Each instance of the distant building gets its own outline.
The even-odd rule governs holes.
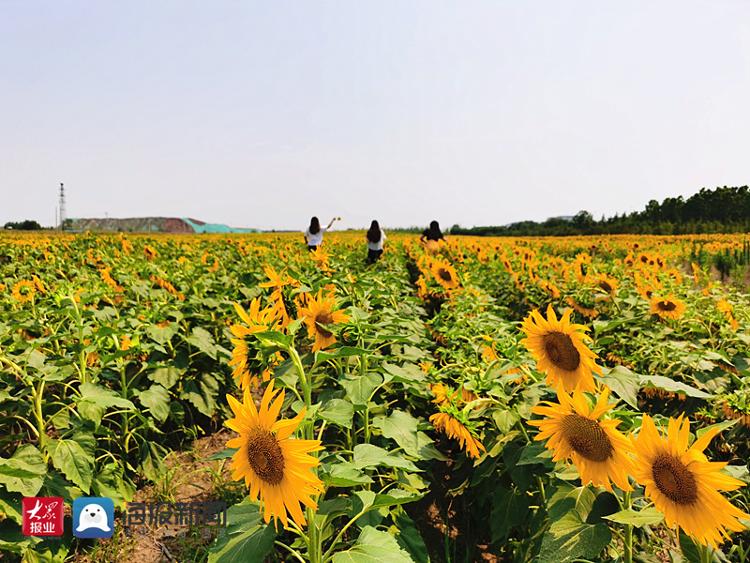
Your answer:
[[[142,217],[138,218],[80,218],[67,220],[70,226],[68,230],[81,232],[85,231],[100,232],[183,233],[189,234],[194,233],[247,233],[258,232],[258,229],[244,228],[234,228],[226,225],[207,223],[191,218],[153,217]]]

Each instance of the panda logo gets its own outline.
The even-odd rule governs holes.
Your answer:
[[[79,515],[79,522],[76,531],[81,532],[92,528],[96,528],[105,532],[109,532],[112,531],[109,525],[107,512],[105,510],[101,505],[91,503],[84,506]]]

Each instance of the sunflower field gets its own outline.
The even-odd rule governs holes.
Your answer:
[[[510,239],[459,237],[423,246],[415,235],[392,234],[380,261],[368,267],[363,233],[328,234],[321,249],[307,253],[299,235],[120,235],[0,234],[0,561],[156,561],[365,563],[511,561],[750,562],[750,304],[744,236],[632,236]],[[150,559],[136,550],[137,534],[117,519],[115,536],[109,540],[42,539],[21,534],[23,496],[110,497],[120,514],[133,499],[179,500],[180,486],[207,482],[200,495],[228,503],[227,526],[209,532],[184,528],[159,543],[162,552]]]

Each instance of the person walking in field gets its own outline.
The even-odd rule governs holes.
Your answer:
[[[326,227],[321,227],[318,217],[313,216],[311,219],[310,224],[304,234],[308,250],[313,251],[317,250],[320,245],[321,247],[323,240],[323,233],[331,228],[335,221],[340,220],[340,217],[334,217]]]
[[[366,234],[367,243],[368,247],[367,264],[372,264],[379,260],[383,252],[383,248],[384,242],[387,238],[383,230],[380,228],[377,220],[373,220],[369,229]]]
[[[422,243],[433,241],[431,242],[435,243],[445,239],[443,234],[440,229],[438,221],[433,220],[430,224],[428,229],[424,230],[420,238]]]

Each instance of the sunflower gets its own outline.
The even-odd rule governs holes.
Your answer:
[[[496,352],[493,346],[491,345],[483,345],[481,349],[481,354],[482,360],[488,364],[499,360],[499,357]]]
[[[685,303],[674,297],[674,295],[670,295],[666,297],[653,296],[650,302],[650,312],[653,314],[658,316],[662,319],[671,319],[676,320],[682,317],[685,311],[686,307]]]
[[[579,386],[584,391],[594,391],[593,373],[601,370],[594,360],[598,357],[583,343],[590,339],[585,333],[588,329],[582,325],[570,323],[571,310],[567,310],[559,321],[553,309],[549,304],[546,319],[536,310],[530,313],[523,322],[522,330],[527,336],[522,341],[532,353],[537,363],[537,368],[547,374],[547,383],[554,387],[561,380],[566,391],[571,391]]]
[[[421,299],[426,299],[429,294],[426,283],[424,277],[420,275],[416,282],[417,288],[417,296]]]
[[[602,415],[615,405],[608,403],[609,389],[605,386],[597,398],[595,406],[591,408],[584,394],[578,390],[569,395],[559,386],[557,394],[558,403],[544,402],[531,409],[534,414],[545,415],[545,419],[528,421],[530,425],[539,427],[540,431],[534,440],[547,440],[546,447],[554,453],[553,460],[569,459],[575,464],[584,485],[590,482],[611,491],[611,482],[626,491],[632,490],[628,480],[628,475],[632,468],[631,454],[632,446],[628,439],[616,429],[620,422],[616,420],[601,420]]]
[[[288,522],[287,511],[297,525],[302,526],[306,523],[300,503],[312,509],[318,509],[313,497],[323,491],[323,484],[311,469],[319,464],[318,459],[308,454],[322,449],[319,440],[290,439],[290,437],[304,419],[305,409],[292,419],[277,419],[284,401],[284,391],[274,392],[272,380],[264,391],[259,410],[255,406],[249,390],[245,390],[242,403],[229,394],[227,399],[235,417],[226,421],[225,425],[240,435],[228,441],[226,447],[239,448],[232,458],[233,479],[238,480],[244,479],[252,500],[261,500],[264,508],[264,519],[267,524],[272,517],[281,520],[286,528]]]
[[[13,285],[12,291],[12,295],[19,303],[30,302],[34,299],[36,291],[35,285],[32,281],[26,280],[21,280]]]
[[[459,284],[457,275],[455,270],[447,261],[437,260],[431,265],[431,271],[435,279],[444,289],[448,290],[455,289]]]
[[[617,279],[604,274],[600,274],[593,279],[593,284],[600,289],[611,296],[614,296],[619,284]]]
[[[332,296],[324,297],[320,289],[316,297],[309,296],[304,307],[300,308],[299,312],[304,319],[308,329],[308,333],[309,337],[314,338],[313,351],[318,351],[329,347],[336,342],[336,338],[329,328],[329,325],[348,322],[349,318],[343,311],[338,310],[334,310],[335,304],[335,298]]]
[[[247,337],[259,332],[270,330],[274,327],[276,312],[273,308],[260,309],[260,299],[256,298],[251,301],[249,311],[245,311],[238,303],[234,305],[236,311],[245,324],[233,324],[230,328],[231,333],[236,337],[230,340],[233,345],[232,358],[227,364],[233,367],[233,376],[240,388],[246,390],[256,379],[250,368],[252,361],[250,357],[251,349],[248,344]],[[268,380],[264,373],[263,380]]]
[[[448,404],[451,402],[452,398],[450,394],[450,390],[442,383],[430,384],[429,388],[435,397],[432,402],[438,405]]]
[[[595,308],[589,308],[584,305],[577,302],[574,298],[569,296],[566,300],[566,303],[572,307],[576,312],[588,318],[595,318],[599,316],[599,311]]]
[[[270,281],[259,283],[259,287],[269,288],[273,288],[270,298],[277,313],[282,328],[286,328],[291,322],[285,297],[283,288],[288,285],[293,285],[298,286],[299,282],[293,278],[288,276],[285,272],[279,273],[270,265],[264,265],[264,272]]]
[[[650,416],[644,414],[641,429],[637,437],[632,439],[636,455],[635,468],[632,474],[645,488],[645,494],[664,515],[668,526],[679,527],[702,544],[715,546],[729,536],[729,531],[741,531],[746,528],[737,519],[750,519],[749,515],[732,505],[719,491],[731,491],[742,487],[744,483],[720,471],[727,462],[709,462],[703,451],[721,429],[715,428],[708,430],[688,448],[689,421],[681,416],[676,419],[670,417],[666,437],[659,432]]]
[[[474,437],[471,431],[467,426],[452,415],[444,412],[432,414],[429,419],[435,428],[445,434],[445,435],[458,441],[461,447],[470,457],[475,459],[480,457],[480,451],[487,451],[482,443]]]

